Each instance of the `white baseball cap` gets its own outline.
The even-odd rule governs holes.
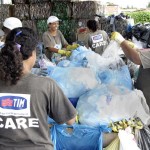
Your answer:
[[[17,18],[13,17],[9,17],[8,19],[7,17],[3,23],[3,26],[11,30],[15,28],[22,27],[22,22]]]
[[[50,16],[47,21],[47,24],[59,21],[59,19],[55,16]]]

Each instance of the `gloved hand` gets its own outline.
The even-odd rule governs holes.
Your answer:
[[[115,40],[118,44],[120,44],[125,40],[123,36],[118,32],[112,32],[111,35],[111,40]]]
[[[75,49],[79,47],[79,44],[75,44],[71,45],[68,45],[66,48],[67,51],[70,51]]]
[[[76,123],[79,123],[79,115],[77,113],[75,120]]]
[[[62,50],[58,50],[58,53],[62,55],[64,55],[68,57],[70,56],[72,52],[70,51]]]

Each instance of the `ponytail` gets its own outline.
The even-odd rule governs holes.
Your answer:
[[[38,43],[37,35],[36,35],[32,29],[25,27],[19,27],[21,28],[16,28],[14,29],[7,35],[4,47],[1,49],[0,56],[0,80],[4,81],[9,84],[16,84],[17,82],[21,77],[23,73],[23,60],[27,60],[32,54],[32,50],[33,52],[35,50]]]
[[[0,79],[4,81],[9,84],[16,84],[17,82],[20,78],[22,74],[23,65],[22,60],[22,56],[20,52],[20,50],[17,44],[13,42],[6,42],[4,47],[1,49],[0,56]]]

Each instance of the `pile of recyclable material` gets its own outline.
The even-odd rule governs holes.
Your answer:
[[[149,48],[150,46],[150,23],[142,24],[139,23],[139,24],[134,25],[132,28],[132,36],[133,36],[132,40],[134,40],[134,37],[137,41],[141,42],[140,43],[143,47],[141,48]]]
[[[51,0],[51,2],[72,2],[72,0]]]
[[[94,88],[97,86],[98,86],[99,82],[100,82],[97,75],[91,68],[73,67],[64,67],[66,68],[60,67],[56,67],[51,70],[50,71],[48,75],[56,81],[63,91],[68,98],[77,98],[81,96],[81,95]],[[79,75],[80,72],[80,77]],[[61,75],[60,73],[61,71]]]
[[[137,115],[146,125],[150,119],[150,117],[148,111],[148,105],[146,108],[146,101],[141,91],[137,90],[129,90],[126,88],[121,86],[109,85],[101,84],[103,85],[100,85],[94,89],[84,94],[79,98],[76,108],[78,112],[79,116],[79,123],[84,124],[92,126],[104,125],[108,125],[112,122],[121,121],[119,120],[132,118]]]
[[[40,3],[49,2],[51,0],[28,0],[28,3],[31,4]]]
[[[123,17],[121,13],[120,15],[114,16],[116,15],[113,15],[106,17],[103,16],[99,18],[99,22],[101,25],[101,29],[106,31],[108,33],[109,37],[113,31],[116,31],[120,33],[125,37],[126,35],[127,25],[128,27],[127,19]]]
[[[29,16],[30,8],[28,4],[15,4],[13,8],[13,16],[14,16],[20,19],[21,20],[26,20],[30,19],[30,14]]]
[[[10,6],[12,5],[5,4],[1,4],[0,7],[0,27],[2,27],[4,20],[10,16],[11,12]]]
[[[53,15],[58,17],[60,20],[60,29],[68,43],[71,44],[77,40],[77,31],[78,27],[85,27],[86,25],[87,20],[92,19],[93,19],[95,14],[100,13],[102,9],[102,6],[100,2],[96,1],[84,1],[84,2],[68,0],[41,0],[24,0],[26,1],[18,0],[14,0],[12,1],[13,7],[13,14],[10,15],[18,18],[22,21],[25,20],[33,20],[38,23],[37,24],[37,30],[39,37],[40,40],[42,40],[42,35],[47,29],[47,24],[43,24],[43,20],[47,20],[49,16]]]
[[[12,3],[15,4],[26,4],[27,2],[27,0],[12,0]]]
[[[46,3],[31,4],[30,7],[30,15],[31,19],[45,19],[43,18],[47,19],[51,14],[51,3],[47,2],[48,3],[44,2]]]
[[[72,55],[68,58],[59,62],[56,66],[47,66],[47,77],[53,78],[58,84],[78,112],[76,124],[69,126],[65,124],[59,125],[55,123],[51,126],[50,131],[54,144],[55,149],[61,149],[62,147],[65,149],[82,149],[83,146],[85,150],[89,148],[95,149],[99,148],[101,150],[103,149],[104,144],[102,141],[113,137],[117,139],[115,143],[119,146],[120,138],[122,145],[121,131],[125,131],[129,127],[134,130],[136,129],[141,130],[144,124],[148,124],[150,121],[149,109],[145,99],[143,93],[139,90],[134,89],[132,83],[128,68],[120,57],[118,52],[120,48],[117,43],[112,41],[105,51],[102,56],[99,55],[83,46],[79,46],[79,47],[72,51]],[[94,129],[98,129],[97,131],[104,134],[106,132],[107,136],[103,139],[105,137],[96,137],[97,133],[92,130]],[[95,133],[92,136],[94,140],[86,145],[83,140],[87,141],[87,138],[91,138],[91,133]],[[113,136],[110,132],[117,134],[119,134],[119,137]],[[99,147],[97,147],[97,141],[100,140]],[[134,119],[139,117],[141,121]],[[112,140],[105,145],[106,147]],[[73,145],[73,143],[78,143],[80,144]],[[67,141],[71,141],[69,145]],[[82,128],[84,131],[84,137],[83,133]]]
[[[36,33],[37,31],[36,21],[34,20],[24,20],[22,21],[23,27],[25,27],[32,28]]]
[[[145,99],[141,91],[134,89],[131,77],[128,68],[123,61],[119,56],[118,52],[120,48],[116,42],[111,41],[109,46],[106,49],[102,56],[99,55],[83,46],[78,47],[77,49],[73,50],[72,54],[68,60],[63,60],[58,63],[59,67],[49,68],[48,76],[52,77],[59,85],[65,94],[69,98],[79,98],[77,104],[76,108],[78,112],[79,116],[79,122],[82,124],[97,126],[100,124],[107,124],[107,125],[111,122],[118,121],[122,119],[127,119],[132,118],[136,115],[146,124],[150,118],[148,113],[148,107]],[[93,76],[86,71],[89,69],[96,75]],[[93,85],[90,83],[96,83],[93,87],[87,85]],[[80,71],[80,76],[77,75]],[[94,78],[95,82],[91,80]],[[84,84],[87,82],[89,84]],[[87,77],[90,75],[90,78]]]
[[[73,11],[72,17],[75,19],[83,18],[85,19],[89,19],[94,17],[94,16],[97,12],[97,6],[98,6],[96,2],[92,1],[84,1],[86,2],[82,1],[84,2],[74,2],[73,5],[73,9],[72,13]]]

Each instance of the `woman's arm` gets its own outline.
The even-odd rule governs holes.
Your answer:
[[[70,120],[66,122],[66,124],[71,125],[75,123],[76,117],[75,117]]]
[[[57,49],[53,47],[47,47],[48,50],[55,53],[58,53],[59,49]]]

